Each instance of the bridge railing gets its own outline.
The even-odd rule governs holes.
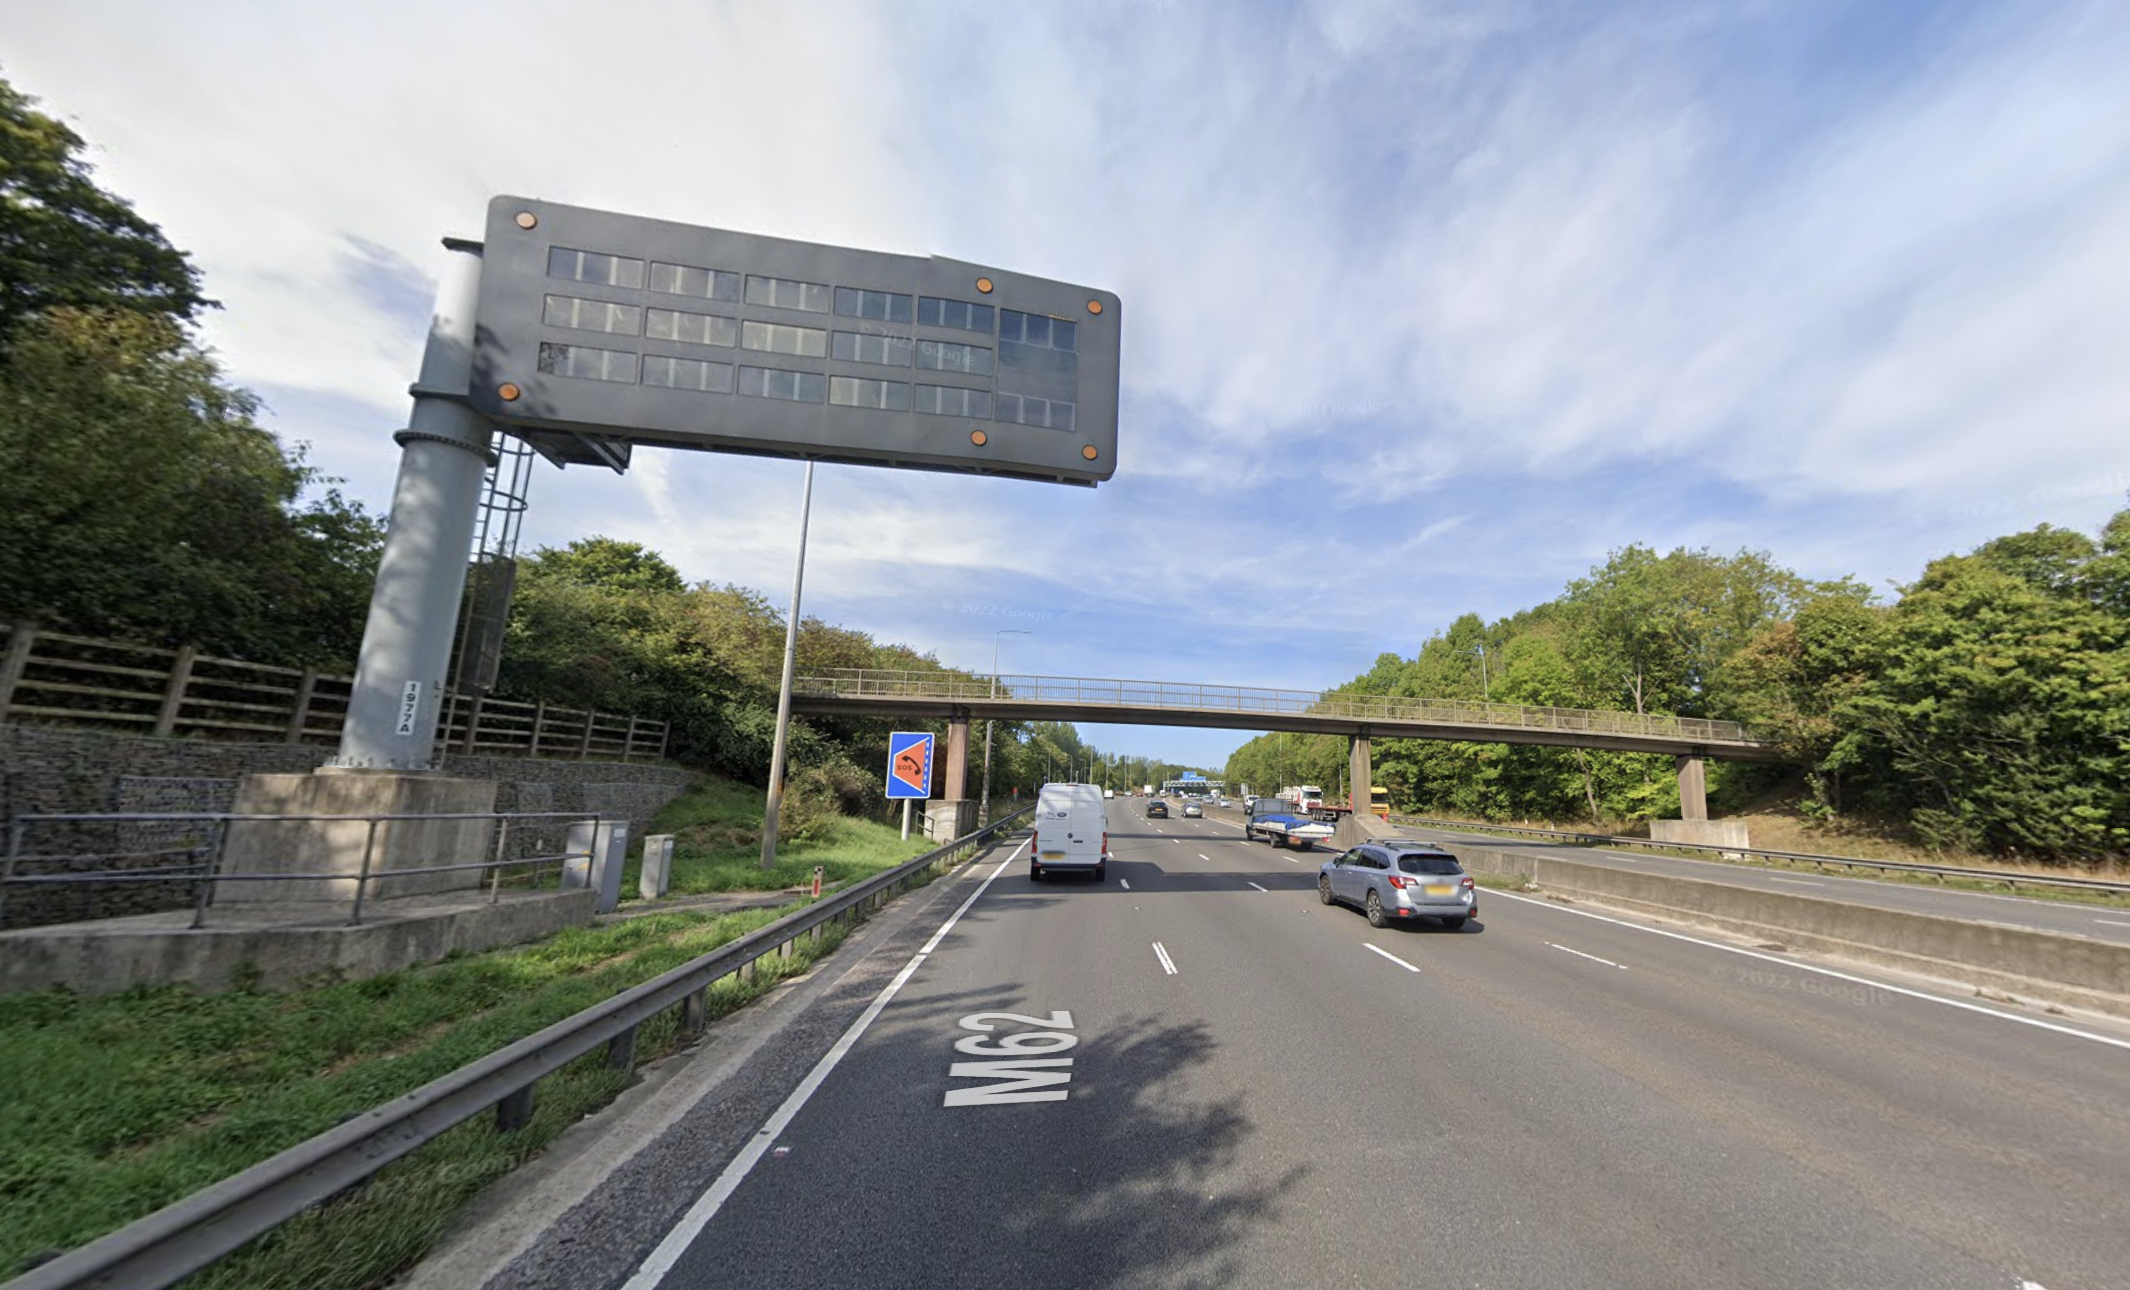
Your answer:
[[[829,669],[795,679],[795,693],[837,698],[914,697],[961,701],[1006,698],[1026,702],[1204,710],[1242,714],[1316,715],[1353,720],[1391,720],[1682,739],[1713,744],[1758,744],[1762,742],[1740,723],[1699,718],[1461,700],[1327,694],[1323,692],[1226,685],[1024,675],[979,676],[891,670]]]

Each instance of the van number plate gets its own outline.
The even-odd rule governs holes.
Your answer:
[[[1046,850],[1041,853],[1041,858],[1045,860],[1056,860],[1065,858],[1066,854],[1063,850],[1053,851]]]

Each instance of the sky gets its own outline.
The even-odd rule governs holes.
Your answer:
[[[91,141],[95,171],[194,256],[220,309],[202,331],[233,379],[265,398],[268,424],[374,511],[385,509],[446,235],[477,236],[496,192],[873,250],[946,256],[1116,291],[1124,312],[1119,470],[1098,489],[832,465],[818,471],[804,612],[983,671],[1103,677],[1317,689],[1351,680],[1385,651],[1408,655],[1466,611],[1494,618],[1550,598],[1622,545],[1761,550],[1811,578],[1854,576],[1891,592],[1932,558],[2040,523],[2094,530],[2130,490],[2130,4],[2079,2],[1397,0],[784,3],[286,3],[279,0],[81,0],[0,4],[0,72]],[[523,549],[599,534],[647,543],[693,578],[789,594],[802,469],[797,463],[645,449],[628,474],[538,467]],[[1083,726],[1097,747],[1217,767],[1250,732]]]

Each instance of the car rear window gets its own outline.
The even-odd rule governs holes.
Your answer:
[[[1446,856],[1410,854],[1403,854],[1398,857],[1399,868],[1405,873],[1422,875],[1453,876],[1462,873],[1461,868],[1454,858]]]

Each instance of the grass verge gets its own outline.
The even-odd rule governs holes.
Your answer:
[[[659,812],[646,832],[674,834],[675,846],[670,893],[676,895],[728,892],[785,890],[810,883],[815,865],[823,867],[825,891],[871,875],[921,855],[935,845],[919,835],[903,841],[898,827],[847,817],[834,821],[830,837],[814,841],[780,839],[776,866],[765,870],[760,865],[761,829],[764,804],[763,791],[711,775]],[[623,872],[623,900],[636,901],[641,849]]]
[[[775,920],[782,909],[728,912],[672,911],[563,932],[536,945],[450,959],[360,981],[326,983],[282,994],[198,994],[185,987],[146,988],[86,999],[60,991],[0,997],[0,1211],[0,1280],[55,1252],[84,1244],[409,1090]],[[445,1233],[459,1208],[490,1182],[540,1153],[571,1124],[608,1102],[635,1079],[595,1052],[539,1082],[534,1120],[516,1133],[499,1133],[488,1115],[470,1120],[341,1197],[311,1211],[183,1284],[215,1290],[367,1290],[417,1260]],[[882,825],[846,820],[835,841],[798,850],[787,862],[808,875],[817,862],[841,880],[876,872],[928,849]],[[750,982],[728,977],[708,991],[710,1016],[726,1015],[839,946],[844,930],[826,926],[820,943],[800,939],[791,958],[764,957]],[[639,1062],[674,1051],[683,1041],[671,1010],[640,1029]],[[698,890],[742,890],[715,884],[733,861],[708,847],[695,855]],[[684,823],[717,816],[693,793],[672,812]],[[714,783],[707,789],[729,805],[734,795]]]

